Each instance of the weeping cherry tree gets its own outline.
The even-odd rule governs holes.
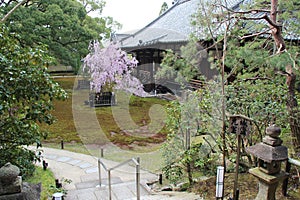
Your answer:
[[[142,97],[146,95],[145,91],[143,90],[143,86],[141,82],[135,77],[131,74],[133,70],[137,67],[138,62],[135,57],[132,57],[125,52],[120,49],[117,44],[111,43],[106,47],[102,49],[102,45],[97,40],[91,43],[89,48],[90,52],[84,59],[84,70],[86,70],[90,73],[91,77],[91,90],[96,92],[100,92],[106,89],[116,89],[123,90],[132,94]]]

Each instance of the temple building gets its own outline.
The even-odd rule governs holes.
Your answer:
[[[178,54],[181,55],[181,47],[187,45],[190,35],[195,32],[201,30],[201,27],[196,27],[192,25],[192,18],[194,14],[196,14],[200,6],[200,0],[176,0],[171,7],[143,28],[128,34],[115,34],[112,39],[119,42],[122,49],[136,57],[139,62],[136,74],[139,79],[141,80],[144,85],[151,85],[150,88],[145,87],[148,93],[157,83],[154,77],[157,70],[159,70],[161,62],[163,58],[163,52],[169,49]],[[202,58],[198,66],[201,73],[209,79],[213,78],[218,73],[217,70],[211,70],[207,55],[206,58]],[[227,7],[233,10],[239,10],[241,4],[248,3],[252,0],[227,0]],[[202,49],[211,46],[212,42],[203,40],[196,45],[200,45]],[[222,45],[219,46],[220,52],[222,52]],[[207,51],[216,51],[212,48]],[[144,16],[136,16],[140,18]],[[219,33],[213,33],[216,35]]]
[[[169,48],[180,55],[180,48],[187,44],[190,35],[194,29],[191,24],[191,20],[192,14],[196,13],[198,8],[199,0],[178,0],[173,2],[173,4],[170,8],[155,19],[145,27],[130,34],[117,34],[115,39],[120,43],[122,49],[129,53],[133,54],[139,62],[139,65],[137,69],[137,76],[145,85],[149,84],[153,86],[156,84],[154,77],[155,72],[159,69],[163,56],[163,52]],[[208,62],[205,62],[205,68],[209,67]]]

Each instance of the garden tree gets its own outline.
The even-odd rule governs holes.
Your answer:
[[[42,123],[52,124],[54,119],[50,112],[53,108],[52,100],[57,99],[65,99],[66,93],[52,80],[47,72],[47,67],[52,60],[48,55],[46,49],[42,46],[33,48],[24,46],[21,43],[22,38],[8,29],[2,22],[0,25],[0,113],[0,166],[3,166],[5,163],[10,162],[20,167],[23,176],[30,175],[34,169],[34,161],[38,160],[38,155],[33,151],[26,148],[30,145],[37,144],[37,148],[41,146],[41,140],[46,137],[46,133],[41,131],[39,125]]]
[[[226,87],[227,110],[234,114],[237,113],[242,113],[243,115],[251,117],[253,126],[253,130],[252,131],[257,133],[257,138],[252,138],[251,144],[262,141],[266,128],[271,124],[276,123],[280,124],[283,129],[287,127],[286,121],[287,117],[286,107],[285,103],[287,99],[286,91],[287,91],[281,77],[277,77],[273,80],[254,80],[250,77],[249,79],[245,78],[239,81],[235,81],[234,84],[231,84]]]
[[[97,12],[97,14],[101,15],[104,7],[105,6],[105,2],[101,0],[79,0],[79,2],[81,2],[85,9],[87,13],[96,12]]]
[[[161,7],[161,9],[159,15],[163,14],[167,9],[168,11],[168,6],[166,2],[164,2]]]
[[[210,90],[207,87],[194,92],[188,91],[187,98],[181,101],[174,101],[169,104],[166,110],[167,114],[166,127],[168,131],[167,139],[161,148],[164,161],[163,172],[170,181],[171,183],[175,184],[186,179],[188,179],[190,185],[193,185],[193,171],[201,171],[203,175],[211,175],[215,173],[215,167],[218,163],[219,158],[217,153],[222,149],[217,146],[216,142],[219,138],[217,133],[218,129],[216,119],[211,117],[213,110],[212,97],[217,97],[210,94]]]
[[[286,126],[285,121],[287,114],[285,108],[285,102],[286,98],[284,84],[280,76],[271,81],[269,78],[257,79],[245,74],[242,79],[235,82],[226,87],[226,102],[227,114],[242,114],[251,118],[254,126],[253,132],[257,132],[257,134],[245,137],[245,142],[242,146],[251,145],[261,140],[265,131],[266,126],[274,121],[274,113],[278,113],[277,123],[281,124],[284,129]],[[219,150],[215,153],[221,153],[223,149],[222,147],[220,130],[223,128],[220,125],[222,121],[222,115],[221,102],[217,100],[222,98],[220,91],[221,85],[212,80],[208,80],[198,74],[200,73],[196,64],[197,60],[192,61],[195,55],[200,56],[195,51],[190,49],[186,51],[182,47],[183,55],[190,54],[187,60],[185,56],[179,56],[169,51],[166,54],[161,65],[162,69],[157,72],[157,76],[160,80],[164,79],[175,80],[182,84],[184,90],[188,85],[187,81],[196,76],[204,82],[204,87],[202,89],[211,94],[199,96],[198,100],[208,107],[213,107],[216,109],[203,109],[199,112],[198,123],[201,131],[197,132],[202,135],[206,135],[209,137],[213,137],[216,142],[211,142],[210,146],[217,145]],[[229,160],[235,163],[236,149],[236,141],[232,135],[227,135],[227,145]],[[245,153],[244,148],[242,155],[248,159],[243,162],[243,166],[247,166],[247,163],[252,161]],[[179,107],[186,104],[191,105],[189,101],[181,101]],[[174,124],[168,123],[168,129],[177,127]],[[170,153],[164,155],[171,157],[176,156],[178,152],[174,152],[175,156]],[[171,140],[167,140],[167,145],[173,141]],[[166,164],[165,170],[166,169],[171,166]],[[192,46],[192,42],[187,46]],[[206,57],[202,55],[201,58]],[[202,93],[194,93],[198,94]]]
[[[196,79],[203,80],[207,77],[201,74],[200,67],[200,63],[203,58],[206,57],[206,53],[203,53],[203,51],[199,51],[199,49],[203,49],[197,44],[197,42],[191,39],[186,46],[181,47],[181,55],[175,53],[171,50],[166,50],[161,64],[161,68],[157,72],[155,75],[156,80],[163,82],[166,80],[176,82],[184,88],[188,86],[188,82],[192,79]]]
[[[10,15],[19,7],[26,3],[28,1],[24,0],[19,2],[18,2],[9,12],[5,14],[1,20],[1,22],[5,22]],[[10,1],[8,2],[2,1],[0,5],[2,5],[4,2],[6,6],[10,4],[12,2]],[[2,9],[1,8],[1,13],[2,13]],[[2,8],[4,7],[0,7]]]
[[[286,133],[288,125],[286,122],[288,115],[285,104],[287,97],[286,93],[287,91],[281,77],[276,77],[272,80],[266,79],[261,80],[253,77],[249,78],[244,77],[241,80],[237,80],[226,87],[226,111],[235,114],[241,114],[250,118],[252,124],[249,135],[243,135],[240,161],[240,165],[247,168],[253,163],[252,158],[245,152],[245,147],[253,145],[262,141],[263,136],[265,135],[265,131],[268,126],[276,121],[276,124],[280,125],[284,132]],[[237,145],[236,136],[227,129],[227,143],[228,159],[234,163],[236,160]]]
[[[137,67],[138,61],[133,57],[132,57],[118,47],[117,44],[111,43],[106,47],[104,49],[98,41],[95,41],[90,44],[89,48],[90,52],[84,59],[84,66],[83,70],[88,72],[91,76],[91,90],[97,92],[101,92],[105,90],[120,89],[139,96],[145,96],[145,93],[143,89],[143,86],[139,80],[131,74],[132,70]]]
[[[245,1],[239,4],[240,8],[237,13],[230,4],[225,1],[216,1],[201,1],[200,7],[192,22],[199,31],[193,35],[191,41],[200,41],[203,45],[208,47],[203,51],[208,51],[212,68],[216,68],[221,72],[222,76],[220,80],[207,82],[206,85],[213,85],[221,88],[221,95],[216,89],[210,90],[212,97],[209,99],[221,99],[221,102],[212,104],[213,101],[206,101],[207,106],[215,107],[215,112],[211,113],[207,113],[207,119],[203,120],[201,125],[208,127],[207,134],[214,132],[219,149],[218,153],[223,152],[223,164],[226,168],[225,161],[225,156],[229,157],[230,161],[235,161],[236,143],[230,135],[224,133],[229,131],[225,129],[228,124],[225,114],[241,114],[250,117],[253,121],[255,129],[251,131],[257,134],[251,135],[245,139],[243,145],[250,145],[261,139],[267,126],[275,121],[280,126],[286,131],[289,127],[287,117],[292,116],[290,111],[295,111],[295,109],[286,109],[290,106],[286,102],[292,99],[296,106],[294,88],[286,87],[286,82],[290,85],[289,81],[285,81],[281,74],[289,76],[285,71],[285,66],[293,66],[293,69],[297,69],[299,64],[299,48],[292,39],[299,35],[299,29],[295,26],[299,21],[299,14],[288,7],[292,5],[299,6],[296,2],[281,2],[279,7],[285,11],[292,10],[289,12],[280,12],[283,16],[281,21],[285,22],[286,28],[280,30],[284,31],[286,38],[290,38],[289,42],[284,45],[289,48],[281,52],[274,44],[274,40],[269,33],[270,27],[268,26],[270,10],[262,9],[262,7],[255,7],[253,1]],[[162,68],[158,75],[159,78],[166,77],[178,78],[182,74],[187,80],[194,75],[187,73],[186,75],[183,69],[188,69],[194,67],[195,70],[186,70],[192,72],[197,72],[197,65],[189,63],[191,59],[185,60],[183,56],[180,57],[171,53],[168,53],[162,64]],[[208,119],[212,120],[215,119],[217,124],[223,123],[223,126],[206,126]],[[177,155],[169,153],[164,155],[166,160],[174,160]],[[265,12],[266,15],[252,15],[261,11]],[[199,54],[201,58],[205,57],[205,53],[200,50]],[[172,140],[167,140],[166,145],[172,145]],[[168,124],[176,130],[176,124]],[[166,166],[170,167],[172,163],[166,161]],[[261,6],[266,6],[258,1],[254,1]],[[224,136],[222,142],[219,138],[220,135]],[[183,159],[185,154],[181,154],[179,158]],[[292,20],[287,23],[283,18]],[[220,86],[218,82],[225,83]],[[195,51],[190,48],[190,53]],[[293,75],[299,72],[294,71]],[[198,114],[203,115],[204,111]],[[297,116],[290,118],[297,119]],[[267,22],[262,22],[265,18]],[[178,70],[174,72],[174,67]]]
[[[202,5],[193,23],[206,31],[197,33],[198,38],[202,40],[212,39],[213,44],[216,48],[218,43],[223,43],[225,48],[222,56],[217,60],[227,69],[225,75],[226,84],[236,88],[236,91],[243,90],[244,86],[248,87],[247,91],[244,95],[239,97],[245,103],[242,99],[248,99],[252,101],[254,96],[258,104],[243,104],[248,109],[236,110],[228,110],[228,112],[246,112],[241,114],[254,118],[260,115],[248,111],[256,107],[259,114],[263,102],[267,107],[273,104],[277,108],[268,110],[266,118],[276,118],[278,123],[283,121],[284,117],[283,113],[288,111],[289,117],[289,126],[291,130],[294,145],[297,149],[300,139],[299,122],[295,85],[296,76],[299,63],[299,46],[296,44],[300,34],[296,24],[300,23],[299,4],[297,1],[283,1],[271,0],[270,2],[257,0],[241,2],[238,10],[233,8],[230,4],[225,1],[217,1],[202,1]],[[273,98],[270,98],[270,93],[264,92],[268,88],[275,88],[279,85],[283,90],[273,90]],[[287,77],[286,81],[287,87],[283,88],[284,80],[279,76],[283,74]],[[262,124],[271,121],[269,120],[257,121]],[[261,85],[261,88],[254,89],[256,83]],[[237,103],[240,101],[229,101],[227,103]],[[230,108],[238,108],[236,105],[232,104]],[[277,124],[285,127],[287,124]],[[218,53],[213,52],[215,58]],[[287,108],[284,112],[281,108]],[[257,92],[252,94],[251,90]],[[286,100],[285,105],[282,100]]]
[[[101,40],[109,37],[113,29],[118,28],[119,24],[113,21],[111,17],[97,17],[93,18],[88,15],[88,12],[92,11],[101,13],[105,3],[101,1],[87,1],[65,0],[53,0],[49,1],[45,0],[40,0],[38,1],[27,1],[8,17],[6,21],[7,26],[10,26],[12,31],[21,35],[22,37],[22,45],[29,45],[33,47],[40,44],[45,44],[48,46],[50,54],[56,59],[56,63],[71,66],[77,71],[81,64],[81,59],[88,54],[87,48],[91,40]],[[16,1],[9,1],[10,4],[1,3],[2,9],[4,13],[8,13],[16,4]]]

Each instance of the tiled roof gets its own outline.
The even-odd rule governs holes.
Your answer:
[[[180,0],[175,2],[173,6],[164,13],[149,24],[145,27],[128,37],[120,41],[123,48],[127,48],[139,46],[147,46],[148,44],[152,44],[159,41],[161,43],[178,42],[187,41],[189,35],[192,31],[192,26],[190,25],[191,19],[191,15],[197,11],[199,0]]]
[[[199,6],[200,0],[178,0],[172,5],[173,6],[145,27],[126,37],[120,38],[119,39],[122,48],[136,48],[143,47],[152,46],[159,43],[161,44],[168,43],[178,43],[187,42],[190,35],[195,29],[191,24],[192,15],[196,13]],[[228,7],[234,10],[239,10],[239,6],[243,3],[248,3],[252,0],[227,0],[227,7]],[[288,39],[299,39],[299,36],[290,35],[285,37]]]

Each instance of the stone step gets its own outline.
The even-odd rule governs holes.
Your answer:
[[[77,190],[70,190],[65,200],[107,200],[109,196],[108,184],[101,187],[99,187],[98,182],[92,181],[89,182],[86,182],[86,185],[81,185],[77,184]],[[112,200],[137,199],[136,198],[136,184],[135,182],[131,182],[119,183],[115,182],[112,186]],[[143,185],[140,185],[140,195],[143,196],[147,196],[150,194],[146,188],[145,189]]]
[[[88,181],[77,183],[75,185],[77,189],[96,188],[95,187],[99,186],[99,181],[97,180],[91,180],[93,181]],[[112,178],[111,179],[111,184],[113,185],[123,183],[123,181],[118,177],[114,177]],[[101,184],[103,186],[108,186],[108,179],[102,179]]]

